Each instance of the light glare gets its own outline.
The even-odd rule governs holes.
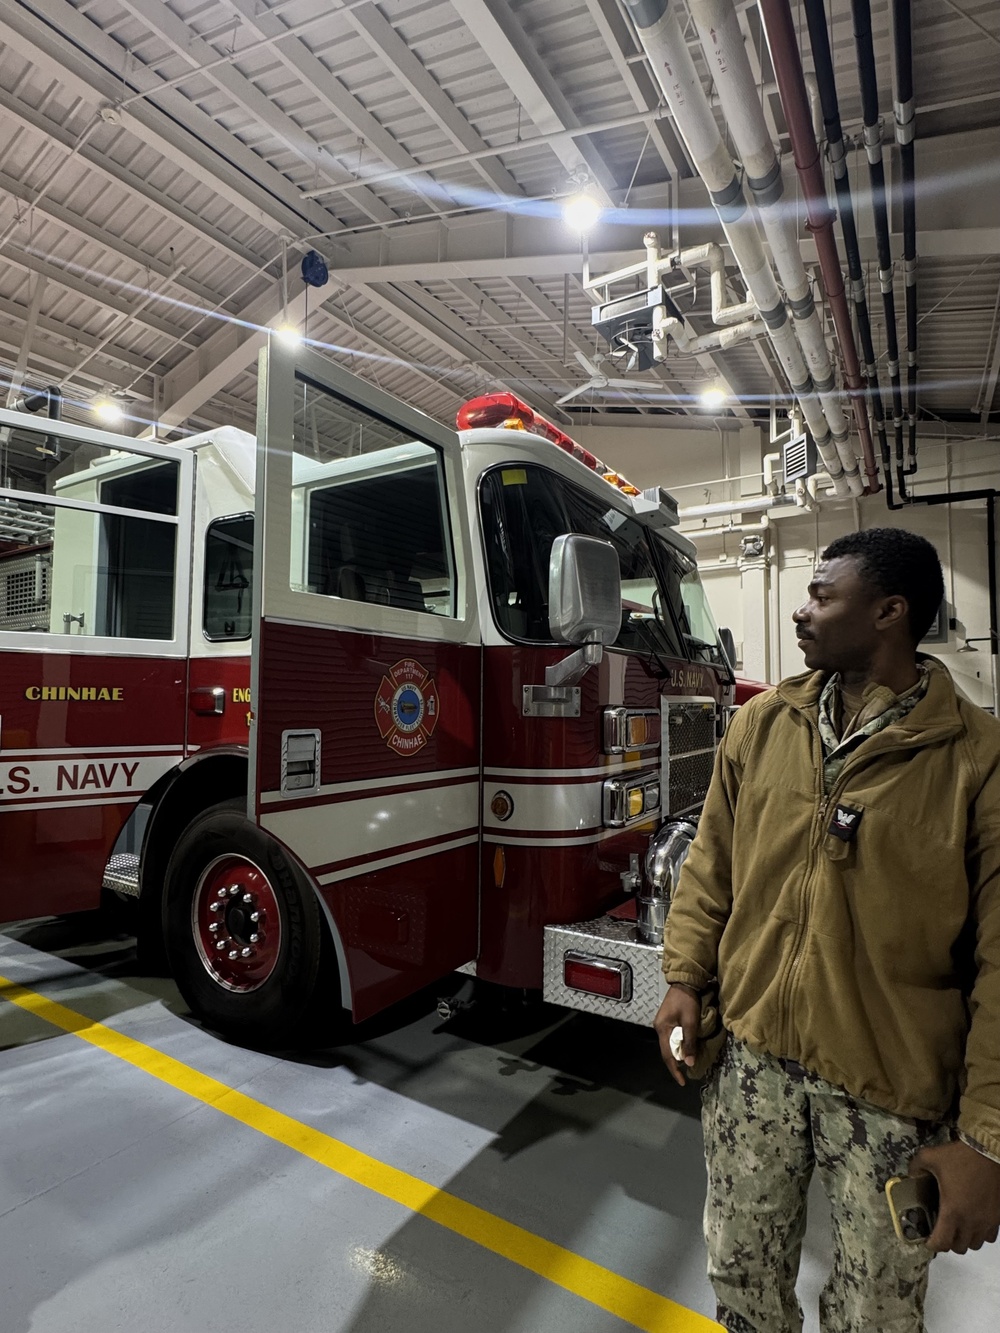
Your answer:
[[[699,396],[701,404],[705,407],[711,409],[715,409],[719,408],[724,404],[727,395],[723,389],[717,386],[711,386],[702,391]]]
[[[285,324],[275,330],[277,338],[285,345],[291,347],[299,346],[303,340],[299,332],[294,326]]]
[[[574,196],[567,201],[563,209],[563,217],[567,226],[581,233],[589,232],[600,219],[602,211],[600,205],[590,194],[583,193]]]
[[[124,418],[123,410],[120,404],[109,398],[100,398],[93,403],[93,411],[100,421],[109,425],[120,424]]]

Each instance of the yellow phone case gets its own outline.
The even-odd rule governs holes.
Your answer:
[[[933,1230],[937,1220],[938,1204],[938,1191],[936,1179],[930,1174],[915,1176],[896,1176],[887,1181],[885,1190],[894,1229],[899,1240],[912,1244],[925,1242]]]

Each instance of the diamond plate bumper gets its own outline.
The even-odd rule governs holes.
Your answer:
[[[119,853],[111,856],[106,866],[103,877],[103,888],[130,897],[138,897],[140,889],[139,869],[140,859],[138,855],[133,853]]]
[[[574,1010],[607,1016],[649,1027],[667,990],[661,967],[662,948],[641,941],[634,922],[602,917],[591,921],[546,927],[544,933],[543,994],[545,1000]],[[632,975],[631,1000],[621,1002],[571,988],[564,984],[564,956],[569,951],[586,954],[598,959],[628,964]]]

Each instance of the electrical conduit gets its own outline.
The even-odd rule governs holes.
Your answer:
[[[876,242],[879,283],[882,296],[885,323],[886,353],[890,380],[893,416],[896,473],[900,497],[906,496],[902,431],[903,413],[893,280],[894,272],[891,258],[882,148],[882,124],[879,116],[876,65],[871,27],[871,10],[869,0],[851,0],[861,96],[864,140],[869,169]]]
[[[873,340],[844,141],[825,10],[825,0],[804,0],[822,112],[829,157],[833,171],[851,290],[868,387],[868,395],[874,417],[882,464],[887,504],[889,508],[901,508],[893,500],[890,453],[886,432],[885,413]]]
[[[913,96],[911,10],[910,0],[892,0],[892,24],[895,56],[894,65],[894,108],[896,141],[899,147],[902,184],[903,255],[905,282],[905,310],[907,345],[907,408],[908,430],[907,459],[903,474],[910,475],[916,472],[917,318],[916,280],[917,276],[915,202],[915,162],[914,157],[915,109]]]

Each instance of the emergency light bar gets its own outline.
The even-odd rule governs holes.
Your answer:
[[[492,427],[519,430],[541,436],[561,448],[600,476],[612,486],[629,496],[639,496],[641,492],[624,478],[513,394],[505,391],[472,398],[460,408],[456,417],[456,425],[459,430]]]

